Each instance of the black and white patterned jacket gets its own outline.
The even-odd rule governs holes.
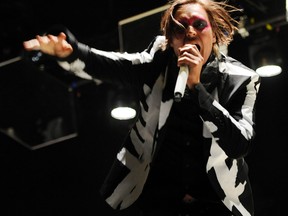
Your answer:
[[[97,79],[113,83],[133,86],[138,92],[140,104],[140,113],[125,142],[119,152],[109,175],[104,183],[101,191],[107,203],[115,209],[123,209],[129,206],[137,200],[144,186],[154,154],[165,133],[165,124],[173,102],[173,92],[178,72],[175,57],[172,50],[168,49],[164,51],[160,48],[165,39],[163,36],[157,36],[147,49],[139,53],[132,53],[107,52],[88,47],[71,39],[74,49],[73,55],[66,59],[61,59],[60,64],[63,68],[85,79]],[[260,82],[258,74],[230,57],[222,55],[222,59],[211,58],[204,68],[201,75],[201,83],[195,87],[195,94],[197,95],[201,112],[200,116],[203,122],[203,130],[204,144],[206,149],[205,154],[207,159],[206,171],[213,187],[225,205],[237,216],[247,216],[254,215],[253,198],[248,176],[248,168],[244,158],[251,149],[255,135],[254,128],[255,102]]]

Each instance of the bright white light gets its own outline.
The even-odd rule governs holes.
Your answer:
[[[265,65],[267,66],[263,66],[256,69],[256,72],[262,77],[270,77],[275,76],[281,73],[282,72],[282,68],[280,66],[274,65]]]
[[[128,107],[116,107],[118,108],[114,108],[111,112],[111,116],[116,119],[121,120],[126,120],[134,118],[136,115],[136,110],[132,108]]]
[[[286,19],[288,22],[288,0],[286,0]]]

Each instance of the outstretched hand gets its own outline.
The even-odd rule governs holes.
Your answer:
[[[68,43],[66,39],[66,35],[62,32],[57,36],[55,36],[50,34],[43,36],[41,36],[37,35],[36,38],[26,41],[22,42],[24,47],[27,51],[38,50],[39,50],[44,53],[50,55],[62,58],[64,58],[70,55],[73,51],[73,50],[72,46]]]

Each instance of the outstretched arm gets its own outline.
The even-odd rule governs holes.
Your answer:
[[[64,58],[70,55],[73,51],[72,45],[68,43],[66,39],[66,34],[62,32],[57,36],[55,36],[50,34],[43,36],[41,36],[37,35],[36,38],[26,41],[22,42],[24,47],[27,51],[35,50],[39,50],[44,53],[49,55],[54,56],[61,58]]]

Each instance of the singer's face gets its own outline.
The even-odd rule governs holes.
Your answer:
[[[172,39],[172,43],[170,44],[173,48],[177,56],[179,55],[179,48],[183,47],[186,44],[192,44],[197,45],[198,49],[200,49],[200,53],[204,59],[205,64],[211,53],[213,45],[216,41],[216,39],[211,27],[208,16],[205,10],[201,5],[197,4],[185,4],[180,7],[175,13],[174,18],[185,28],[175,28],[174,31],[175,33]]]

